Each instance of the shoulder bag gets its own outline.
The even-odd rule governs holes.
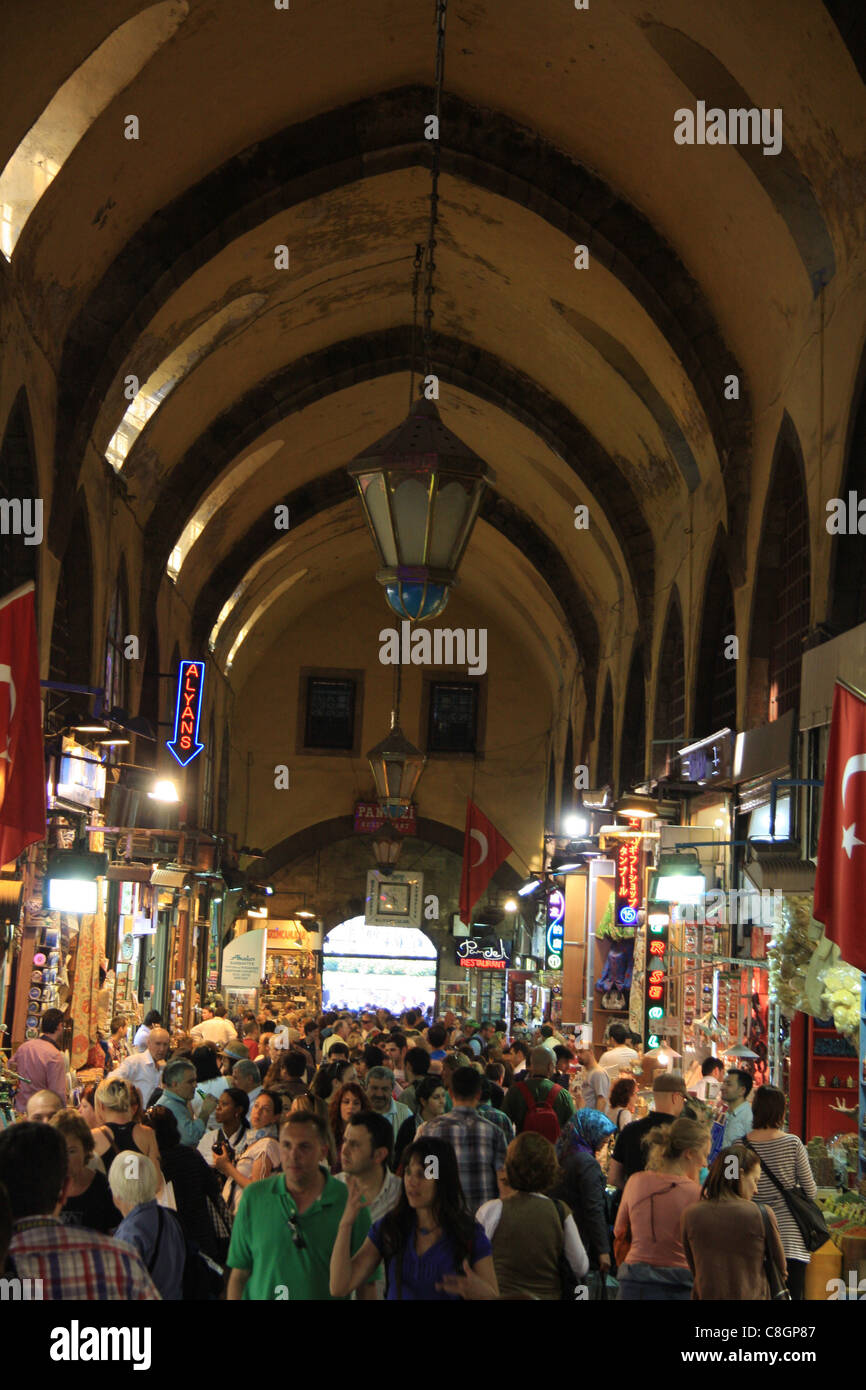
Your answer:
[[[791,1295],[772,1254],[770,1242],[770,1223],[768,1210],[764,1204],[756,1202],[762,1218],[764,1233],[764,1269],[770,1291],[770,1300],[775,1301],[791,1301]]]
[[[800,1185],[796,1184],[790,1188],[783,1187],[763,1158],[748,1140],[744,1138],[743,1142],[759,1156],[763,1170],[780,1193],[799,1231],[806,1250],[812,1253],[822,1247],[831,1237],[822,1213],[816,1202],[808,1196]]]

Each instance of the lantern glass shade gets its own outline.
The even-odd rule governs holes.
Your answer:
[[[348,470],[355,481],[381,565],[377,578],[385,588],[389,603],[400,616],[422,620],[444,610],[480,507],[485,488],[496,479],[483,461],[443,424],[434,402],[424,399],[414,402],[407,420],[356,458]]]
[[[367,754],[375,782],[378,801],[388,815],[399,815],[411,803],[426,760],[424,756],[405,736],[399,726],[395,726],[384,739]]]
[[[387,876],[391,874],[400,856],[402,845],[402,837],[386,823],[382,829],[372,837],[372,846],[376,863],[381,872]]]

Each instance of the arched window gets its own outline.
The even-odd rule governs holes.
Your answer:
[[[736,685],[737,662],[729,639],[736,635],[733,593],[721,545],[717,546],[710,568],[705,593],[695,686],[693,737],[699,739],[726,727],[735,729],[737,716]]]
[[[685,743],[685,684],[683,627],[678,593],[674,590],[670,602],[659,657],[656,685],[652,762],[653,777],[660,778],[670,776],[674,769],[678,749]]]
[[[26,393],[22,387],[15,400],[8,420],[0,454],[0,499],[7,504],[3,511],[8,513],[6,532],[0,538],[0,598],[28,582],[38,580],[38,559],[45,524],[39,492],[30,418]]]
[[[188,0],[163,0],[122,23],[99,45],[58,90],[8,162],[0,176],[0,249],[9,261],[28,218],[70,154],[99,115],[130,82],[187,17]]]
[[[748,721],[751,726],[773,721],[790,710],[798,710],[803,643],[809,629],[810,600],[809,517],[802,458],[794,426],[786,414],[780,432],[765,509],[754,591],[754,601],[749,658],[749,688]]]
[[[603,701],[600,721],[596,762],[596,785],[601,787],[613,784],[613,701],[610,677],[608,673]]]
[[[638,645],[633,652],[628,679],[622,729],[620,769],[620,786],[624,791],[644,782],[646,775],[646,719],[644,669],[642,650]]]

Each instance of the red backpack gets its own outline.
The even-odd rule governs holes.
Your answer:
[[[518,1080],[517,1085],[526,1103],[527,1110],[521,1132],[536,1132],[555,1144],[560,1135],[561,1125],[554,1108],[556,1098],[562,1087],[554,1082],[543,1098],[537,1100],[524,1082]]]

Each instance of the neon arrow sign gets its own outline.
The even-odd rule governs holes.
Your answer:
[[[198,736],[201,713],[204,670],[204,662],[183,660],[179,667],[174,738],[166,745],[181,766],[185,767],[203,751],[204,745],[199,742]]]

